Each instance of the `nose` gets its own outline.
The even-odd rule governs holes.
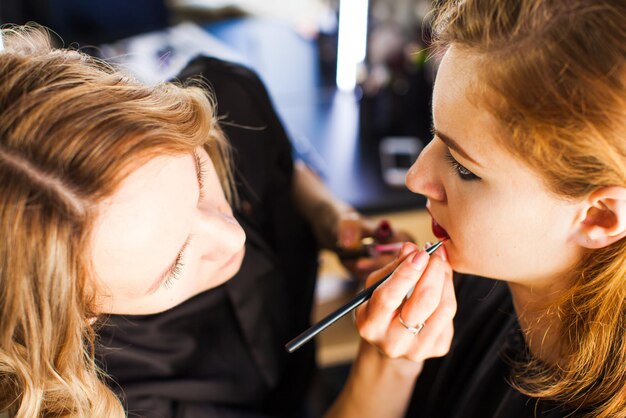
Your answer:
[[[202,258],[214,260],[232,256],[244,246],[246,237],[245,233],[240,225],[234,217],[229,209],[223,208],[204,208],[198,211],[198,220],[194,235],[202,241]]]
[[[443,158],[438,158],[438,153],[443,150],[438,149],[437,139],[433,139],[422,151],[417,159],[407,173],[405,180],[405,184],[412,192],[424,195],[430,200],[434,200],[442,202],[446,202],[446,194],[444,186],[441,180],[441,174]]]

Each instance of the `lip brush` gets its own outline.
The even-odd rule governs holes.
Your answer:
[[[391,276],[392,272],[381,279],[369,287],[361,291],[351,300],[347,303],[328,315],[317,323],[312,326],[290,341],[285,346],[286,350],[291,354],[318,334],[333,324],[354,309],[366,301],[370,299],[374,291],[378,287]],[[442,240],[426,249],[425,252],[430,255],[440,247],[445,240]]]

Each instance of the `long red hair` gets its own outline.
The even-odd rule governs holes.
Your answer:
[[[441,51],[453,44],[476,54],[484,65],[476,85],[476,97],[500,122],[504,146],[538,173],[555,194],[565,199],[579,199],[603,186],[626,186],[626,3],[622,0],[463,0],[446,2],[438,8],[433,26],[435,43]],[[547,368],[533,361],[521,368],[514,382],[521,391],[533,397],[554,399],[576,407],[589,408],[591,417],[626,417],[626,239],[607,247],[589,252],[579,264],[576,283],[553,307],[562,321],[560,340],[565,360],[558,368]]]

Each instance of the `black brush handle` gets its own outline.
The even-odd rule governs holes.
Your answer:
[[[336,322],[358,306],[370,299],[374,291],[394,273],[392,272],[381,279],[369,287],[361,291],[351,300],[300,334],[285,345],[286,350],[290,353],[292,353],[327,328]],[[430,255],[442,245],[443,241],[439,241],[424,251]]]

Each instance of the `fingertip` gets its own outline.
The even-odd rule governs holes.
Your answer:
[[[411,243],[407,242],[405,242],[402,246],[400,251],[398,255],[400,258],[408,256],[413,250]]]
[[[429,255],[422,251],[420,251],[415,253],[411,259],[411,264],[414,269],[419,270],[423,270],[425,269],[429,259]]]
[[[367,271],[374,270],[377,264],[373,261],[373,260],[365,258],[361,258],[363,259],[359,259],[356,263],[356,268],[359,270],[363,271]]]
[[[444,262],[447,262],[448,257],[447,256],[447,252],[444,246],[445,245],[441,245],[433,254],[438,257]]]
[[[358,246],[360,237],[358,231],[352,228],[345,228],[340,231],[339,241],[341,246],[345,248],[352,248]]]

